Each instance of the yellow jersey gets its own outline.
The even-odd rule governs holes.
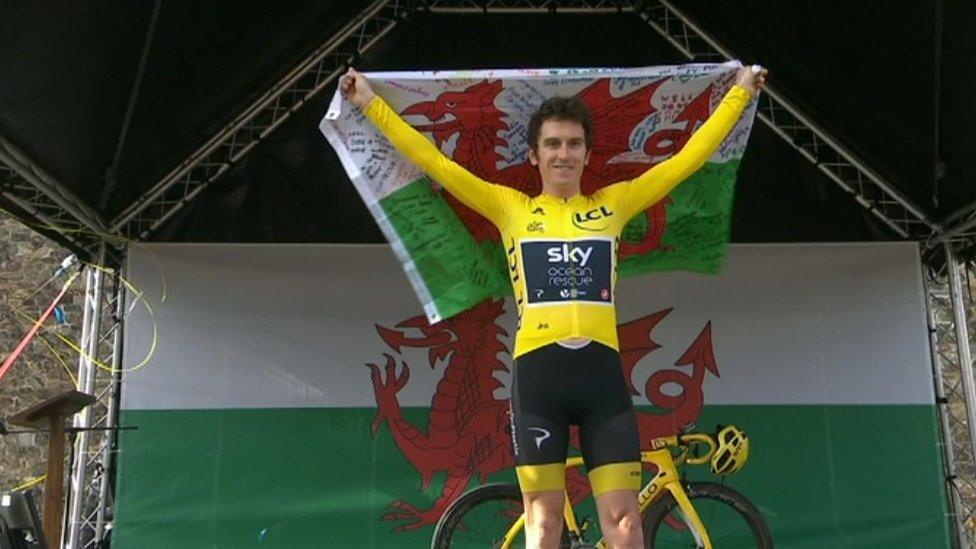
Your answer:
[[[519,320],[513,358],[554,342],[574,338],[589,338],[619,351],[616,314],[617,255],[621,231],[630,219],[652,206],[703,165],[735,125],[751,98],[750,91],[735,85],[709,118],[694,134],[679,152],[633,179],[608,185],[590,195],[579,194],[567,199],[543,193],[534,198],[509,187],[488,182],[476,176],[445,155],[430,141],[399,117],[381,97],[375,97],[364,109],[365,114],[401,153],[463,203],[487,218],[499,229],[506,252]]]

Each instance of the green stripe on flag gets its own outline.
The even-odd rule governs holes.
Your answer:
[[[430,487],[423,490],[419,473],[396,446],[385,424],[373,438],[371,430],[375,409],[249,409],[122,412],[121,425],[136,425],[140,429],[121,433],[113,546],[120,549],[366,547],[429,547],[432,528],[392,533],[398,522],[382,520],[396,499],[422,510],[429,509],[441,493],[445,475],[436,473]],[[946,499],[934,407],[918,405],[856,406],[768,406],[707,406],[697,425],[711,431],[717,423],[737,423],[749,433],[752,449],[747,466],[724,482],[748,496],[761,510],[772,528],[776,546],[797,549],[923,547],[949,547]],[[404,419],[425,431],[427,409],[404,409]],[[688,467],[692,478],[710,477],[701,467]],[[493,481],[512,481],[511,470],[489,477]],[[580,514],[596,517],[591,507]]]
[[[672,202],[667,207],[667,223],[662,242],[666,247],[643,255],[629,257],[620,262],[620,276],[629,276],[650,272],[673,270],[686,270],[711,274],[718,273],[722,265],[730,238],[731,217],[735,184],[739,160],[722,163],[708,163],[691,177],[676,188],[669,196]],[[640,215],[632,220],[625,228],[622,235],[623,241],[638,242],[643,239],[648,229],[646,216]]]
[[[486,298],[512,295],[504,251],[500,243],[487,240],[479,245],[457,217],[440,192],[435,191],[425,176],[380,200],[380,204],[432,299],[441,318],[448,318],[473,306]],[[670,194],[671,203],[667,207],[667,225],[662,241],[664,247],[645,254],[628,257],[619,263],[621,276],[629,276],[649,272],[680,269],[713,274],[720,270],[729,240],[733,196],[738,160],[722,163],[709,163]],[[649,230],[647,216],[636,216],[625,228],[622,237],[625,242],[642,242]]]
[[[381,200],[380,204],[407,251],[434,302],[441,317],[447,318],[465,310],[487,298],[512,294],[500,245],[488,243],[479,246],[440,193],[433,190],[428,179],[423,176]]]

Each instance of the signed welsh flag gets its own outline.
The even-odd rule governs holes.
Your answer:
[[[481,178],[535,195],[542,189],[537,171],[528,161],[527,125],[530,115],[545,98],[555,95],[578,95],[589,105],[595,119],[595,144],[581,185],[585,194],[606,185],[632,178],[677,152],[719,103],[734,82],[739,62],[700,64],[629,69],[547,69],[483,71],[368,73],[375,90],[414,127],[431,138],[441,150]],[[487,298],[511,294],[505,257],[497,230],[485,219],[458,202],[401,156],[365,117],[337,93],[320,127],[338,154],[348,174],[392,246],[432,323],[464,311]],[[721,267],[728,243],[735,176],[756,114],[754,100],[736,127],[702,169],[678,187],[672,194],[629,222],[622,235],[619,263],[622,275],[681,269],[714,274]]]

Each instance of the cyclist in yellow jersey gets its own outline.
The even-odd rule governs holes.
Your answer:
[[[594,142],[592,117],[580,98],[553,97],[545,101],[529,122],[530,162],[540,170],[542,193],[534,198],[514,189],[484,181],[444,155],[432,142],[408,125],[372,89],[364,75],[351,68],[340,83],[343,93],[404,155],[466,205],[483,215],[498,227],[507,253],[519,319],[515,342],[511,406],[516,468],[526,508],[526,536],[529,547],[556,547],[562,530],[566,458],[570,424],[580,426],[580,441],[605,537],[613,548],[644,547],[636,495],[641,481],[636,418],[620,365],[615,305],[617,247],[622,229],[631,218],[658,202],[705,163],[737,122],[750,99],[764,86],[767,70],[744,66],[721,104],[678,153],[631,180],[611,184],[590,195],[581,195],[580,182]]]

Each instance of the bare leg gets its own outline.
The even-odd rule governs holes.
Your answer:
[[[636,490],[612,490],[596,497],[598,512],[603,534],[612,549],[640,549],[644,547],[641,518],[639,514]]]
[[[523,493],[523,501],[526,513],[526,549],[548,549],[558,547],[564,523],[563,513],[566,494],[563,490],[548,490],[543,491]]]

